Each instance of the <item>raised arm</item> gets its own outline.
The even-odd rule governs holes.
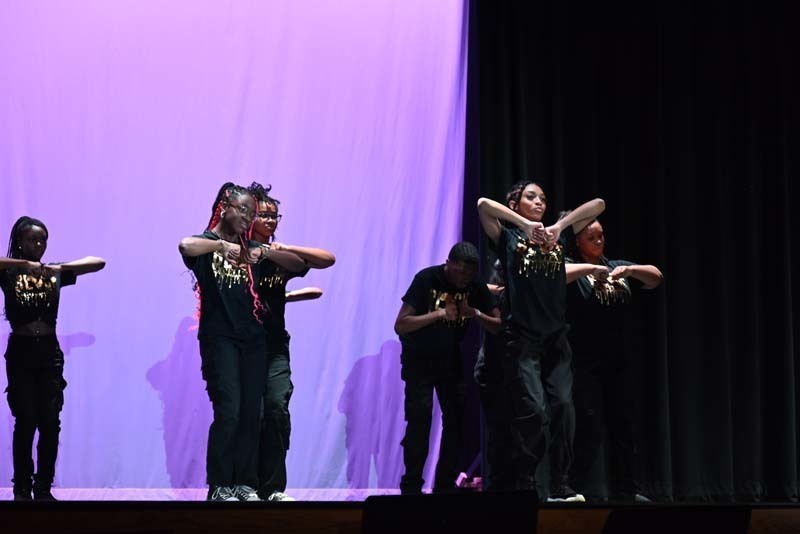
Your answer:
[[[294,253],[307,263],[310,267],[318,269],[324,269],[333,265],[336,260],[334,255],[330,252],[324,249],[289,245],[275,242],[270,245],[271,249],[277,251],[284,251]]]
[[[57,266],[60,271],[70,271],[78,275],[90,273],[99,271],[105,267],[106,263],[104,259],[92,256],[88,256],[83,258],[69,262],[59,264],[45,265],[46,268],[51,268]]]
[[[623,265],[615,268],[609,275],[614,278],[629,277],[634,278],[642,282],[644,289],[652,289],[660,285],[663,280],[663,275],[659,269],[652,265]]]
[[[478,200],[478,207],[480,222],[486,234],[493,242],[497,243],[501,232],[501,221],[509,222],[524,231],[530,240],[536,243],[542,243],[544,240],[544,226],[539,222],[531,221],[521,216],[509,208],[496,201],[483,197]]]
[[[549,243],[555,243],[558,239],[563,229],[576,223],[594,220],[605,210],[605,204],[604,200],[600,198],[596,198],[581,205],[572,211],[553,225],[547,228],[548,240]]]

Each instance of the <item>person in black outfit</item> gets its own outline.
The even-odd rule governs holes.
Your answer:
[[[568,247],[567,279],[569,283],[567,315],[571,326],[570,341],[574,351],[575,385],[574,393],[577,423],[575,446],[575,459],[570,473],[579,489],[585,487],[605,441],[608,460],[607,480],[610,501],[647,501],[639,491],[635,475],[636,447],[632,392],[634,388],[625,340],[630,334],[626,327],[631,324],[629,317],[633,292],[636,288],[651,289],[657,287],[663,278],[659,269],[652,265],[638,265],[622,260],[609,260],[604,255],[605,238],[602,225],[596,220],[584,226],[572,225],[576,235]]]
[[[441,408],[443,425],[439,458],[436,469],[433,492],[454,491],[457,475],[457,465],[462,433],[464,390],[462,363],[459,344],[463,338],[468,320],[474,318],[486,329],[497,329],[500,325],[499,313],[487,288],[477,277],[479,258],[477,248],[469,242],[460,242],[452,248],[445,264],[429,267],[417,273],[405,294],[394,327],[401,340],[401,375],[405,383],[405,418],[407,422],[406,432],[402,441],[405,472],[399,485],[403,494],[420,494],[424,483],[422,476],[427,455],[432,415],[432,397],[435,390]]]
[[[56,328],[61,288],[75,284],[78,275],[101,270],[106,263],[101,258],[89,257],[66,263],[46,264],[41,261],[47,247],[49,232],[42,221],[28,217],[20,217],[12,228],[7,258],[0,258],[0,283],[5,299],[5,315],[12,328],[5,356],[8,381],[7,398],[10,410],[15,419],[12,449],[14,470],[13,481],[14,500],[55,500],[50,490],[54,479],[60,429],[60,414],[64,400],[63,391],[67,384],[63,377],[64,357],[56,336]],[[35,475],[31,451],[36,430],[40,433],[37,448],[37,471]]]
[[[193,271],[200,298],[200,321],[198,334],[202,364],[202,373],[213,409],[213,421],[209,429],[207,465],[208,500],[259,500],[255,490],[258,482],[257,465],[261,398],[263,394],[266,370],[265,341],[263,333],[264,307],[257,295],[255,285],[262,272],[263,261],[272,255],[268,248],[246,239],[256,212],[256,201],[247,189],[227,182],[221,189],[213,206],[213,214],[204,234],[184,238],[178,247],[185,265]]]
[[[511,428],[511,409],[508,402],[509,396],[503,392],[503,357],[505,349],[501,332],[493,333],[489,331],[484,333],[482,346],[478,354],[474,371],[474,377],[479,389],[481,409],[483,488],[486,492],[513,488],[514,468],[510,461],[508,452],[511,448],[512,439]],[[506,308],[506,282],[501,262],[496,260],[487,286],[496,299],[501,310]]]
[[[258,493],[261,499],[269,501],[292,501],[296,500],[285,493],[287,483],[286,456],[289,447],[291,427],[289,408],[289,402],[294,389],[291,380],[289,348],[290,337],[285,327],[286,284],[292,278],[305,276],[310,268],[324,269],[334,265],[335,255],[323,249],[282,244],[275,241],[275,233],[281,216],[278,212],[279,201],[269,196],[270,189],[254,182],[249,188],[256,200],[258,209],[252,229],[251,237],[257,241],[268,245],[272,255],[265,263],[262,275],[257,284],[258,295],[270,311],[263,325],[266,338],[267,368],[259,451],[259,476]],[[314,292],[290,295],[294,299],[314,297]]]
[[[532,182],[522,182],[515,185],[506,197],[507,206],[483,197],[477,202],[481,224],[494,246],[506,276],[506,305],[503,311],[503,394],[507,396],[506,405],[510,411],[510,438],[507,473],[494,472],[497,478],[504,481],[504,486],[495,489],[536,490],[535,471],[546,450],[546,427],[550,432],[550,500],[584,501],[569,485],[569,467],[572,460],[572,442],[575,428],[572,388],[571,350],[566,336],[565,307],[566,280],[562,242],[574,222],[594,218],[605,208],[602,199],[595,199],[580,206],[562,220],[546,228],[541,222],[546,209],[546,199],[540,186]]]

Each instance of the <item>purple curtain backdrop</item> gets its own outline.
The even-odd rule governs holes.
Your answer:
[[[199,487],[204,485],[205,443],[211,411],[200,375],[191,281],[176,252],[179,238],[203,231],[217,187],[228,178],[245,184],[254,178],[273,185],[284,215],[277,234],[280,241],[328,248],[338,256],[336,266],[294,281],[290,288],[316,284],[325,290],[322,300],[288,305],[295,389],[292,402],[293,432],[288,464],[290,488],[396,487],[401,473],[402,385],[399,375],[399,345],[392,327],[401,297],[417,269],[443,261],[460,234],[464,144],[466,72],[466,6],[462,0],[170,1],[0,2],[0,229],[5,237],[16,217],[26,214],[40,218],[50,227],[50,244],[45,259],[63,261],[90,254],[107,258],[106,271],[84,277],[63,292],[59,334],[66,356],[67,389],[56,484],[62,487]],[[0,409],[0,486],[11,480],[11,418],[4,400]],[[8,325],[2,322],[0,348],[4,350]]]

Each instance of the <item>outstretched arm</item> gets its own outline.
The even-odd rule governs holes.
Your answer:
[[[487,235],[493,242],[497,243],[501,232],[501,221],[505,221],[513,224],[525,232],[528,238],[535,243],[539,244],[544,242],[544,226],[539,222],[531,221],[521,216],[509,208],[493,200],[483,197],[478,200],[478,208],[480,220],[482,226]]]
[[[311,268],[324,269],[333,265],[336,260],[334,255],[330,252],[326,250],[318,248],[289,245],[273,242],[270,246],[271,249],[277,251],[284,251],[293,253],[306,262]]]
[[[40,268],[44,265],[40,262],[36,262],[20,259],[11,258],[5,257],[0,257],[0,270],[3,270],[11,268],[18,268],[27,270],[29,272]]]
[[[241,250],[240,245],[226,241],[221,239],[217,240],[198,237],[187,237],[182,239],[178,247],[181,255],[185,257],[197,257],[206,254],[218,251],[222,253],[228,260],[234,261],[238,260]]]
[[[625,266],[618,266],[608,275],[614,278],[631,277],[641,281],[644,289],[652,289],[660,285],[663,280],[663,275],[659,269],[652,265],[629,265]]]
[[[286,292],[286,302],[295,302],[307,300],[312,300],[320,298],[324,292],[320,288],[312,287],[306,287],[301,289]]]
[[[102,258],[92,256],[88,256],[83,258],[69,262],[58,264],[51,264],[43,266],[51,269],[55,267],[61,271],[70,271],[78,275],[90,273],[99,271],[105,267],[106,263]]]
[[[302,272],[306,267],[306,262],[299,256],[293,252],[289,252],[284,250],[275,250],[266,245],[260,245],[261,254],[259,260],[267,259],[290,272]]]

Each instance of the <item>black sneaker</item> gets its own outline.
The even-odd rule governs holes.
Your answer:
[[[235,498],[240,501],[253,502],[261,501],[255,489],[249,486],[245,485],[237,485],[232,488],[232,492]]]
[[[550,495],[547,500],[549,502],[586,502],[586,501],[583,495],[578,493],[565,483],[559,486],[551,489]]]
[[[56,501],[56,499],[51,492],[50,488],[34,488],[33,493],[33,500],[40,501]]]
[[[234,493],[233,488],[229,487],[217,486],[218,487],[209,488],[209,492],[207,498],[208,501],[227,501],[231,502],[239,500]]]
[[[29,487],[28,489],[14,488],[13,493],[13,501],[31,501],[32,499],[31,489]]]

